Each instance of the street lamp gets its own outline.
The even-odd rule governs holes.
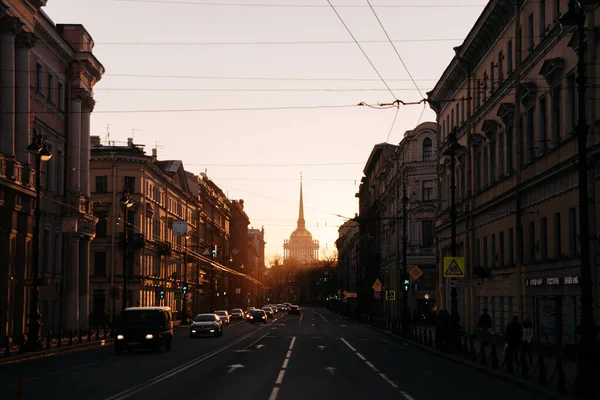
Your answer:
[[[399,291],[402,287],[402,323],[401,328],[403,337],[408,337],[408,333],[410,328],[409,323],[408,296],[408,291],[404,284],[408,280],[407,261],[407,244],[408,238],[407,234],[408,212],[408,207],[409,199],[407,195],[407,186],[405,181],[403,187],[403,195],[401,200],[403,208],[402,233],[402,282],[400,282],[400,271],[397,271],[398,284],[397,287]]]
[[[36,162],[36,172],[35,183],[36,197],[34,213],[34,226],[32,242],[32,265],[31,269],[32,279],[32,285],[31,292],[28,330],[27,341],[27,348],[32,351],[41,349],[40,336],[40,332],[41,326],[39,310],[39,285],[38,281],[39,267],[39,245],[41,211],[40,207],[41,197],[41,162],[48,162],[52,156],[47,144],[47,135],[42,135],[34,127],[31,144],[26,148],[30,153],[35,156]]]
[[[188,240],[190,236],[187,233],[184,237],[184,277],[183,281],[182,312],[182,317],[181,324],[185,325],[188,323],[187,302],[188,283],[187,280],[187,269],[188,259],[187,246]]]
[[[456,188],[455,165],[455,161],[456,155],[463,151],[465,147],[458,143],[456,136],[456,127],[449,134],[447,140],[447,148],[444,153],[444,155],[450,158],[450,170],[451,174],[450,191],[451,211],[450,209],[451,227],[451,257],[457,257],[456,229],[457,221],[456,198]],[[452,326],[450,332],[453,346],[458,338],[459,323],[460,317],[458,313],[457,288],[454,285],[451,289],[451,314]]]
[[[581,296],[581,320],[577,330],[581,337],[577,361],[577,375],[575,385],[578,397],[588,399],[595,399],[595,380],[597,376],[594,372],[598,348],[595,338],[599,330],[594,319],[593,308],[593,285],[590,256],[588,180],[587,137],[589,128],[586,119],[586,113],[587,99],[585,93],[586,88],[585,35],[585,13],[580,1],[570,0],[568,10],[558,18],[561,27],[576,26],[578,43],[577,48],[578,57],[577,70],[578,108],[578,122],[576,128],[578,144],[578,164],[580,239],[580,250],[581,274],[580,278]]]
[[[128,188],[124,185],[121,199],[119,201],[123,208],[124,214],[124,231],[123,272],[123,289],[122,306],[122,310],[125,310],[127,308],[128,296],[127,297],[128,291],[127,287],[128,277],[128,268],[127,264],[128,252],[128,233],[129,229],[128,224],[128,209],[133,205],[133,201],[130,199],[129,192]]]

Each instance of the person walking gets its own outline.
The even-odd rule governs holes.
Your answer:
[[[477,329],[480,333],[482,345],[486,346],[490,343],[489,332],[492,328],[492,320],[488,312],[487,308],[484,308],[478,322]]]
[[[532,346],[533,332],[532,321],[528,318],[523,322],[522,350],[523,354],[529,359],[529,363],[532,364],[533,362]]]
[[[513,360],[517,360],[518,348],[521,343],[523,335],[523,329],[519,321],[518,316],[513,316],[512,321],[507,325],[506,330],[505,336],[506,340],[506,352],[505,361],[507,361],[507,368],[508,372],[513,372]]]

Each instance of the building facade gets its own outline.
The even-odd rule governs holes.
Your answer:
[[[482,287],[459,290],[459,312],[466,330],[473,330],[483,307],[488,309],[496,332],[502,332],[514,314],[532,320],[537,341],[556,346],[570,345],[576,342],[575,328],[579,319],[580,289],[578,283],[580,262],[578,231],[578,183],[576,166],[577,144],[574,132],[578,108],[576,79],[577,51],[577,36],[571,28],[561,26],[557,18],[567,10],[567,1],[527,1],[491,0],[461,46],[455,48],[456,55],[428,97],[438,117],[441,199],[436,225],[437,249],[441,275],[441,259],[450,254],[450,157],[443,154],[448,147],[448,135],[454,131],[463,151],[455,152],[458,221],[457,226],[458,255],[465,257],[467,278],[482,278]],[[597,197],[600,173],[598,137],[591,133],[588,137],[591,236],[596,238],[598,219]],[[588,82],[594,82],[599,72],[597,30],[598,10],[595,2],[587,2],[586,49]],[[588,83],[586,111],[591,132],[595,132],[600,114],[597,86]],[[598,240],[590,240],[596,317],[599,303]],[[448,282],[440,281],[438,297],[442,308],[450,309]]]
[[[300,192],[299,215],[297,223],[297,227],[292,233],[289,240],[284,240],[284,263],[296,263],[294,264],[309,266],[313,263],[318,260],[319,244],[318,240],[313,240],[312,235],[306,228],[306,222],[304,218],[303,195],[302,181],[300,187]]]
[[[87,327],[89,314],[88,304],[90,243],[94,239],[97,219],[93,215],[93,204],[90,198],[89,175],[90,147],[89,143],[90,119],[94,107],[93,88],[103,75],[105,69],[93,54],[94,41],[83,26],[76,24],[56,24],[41,10],[47,1],[24,1],[0,0],[0,254],[0,341],[5,342],[8,336],[18,337],[24,333],[30,308],[29,299],[32,286],[32,263],[33,215],[36,193],[35,176],[39,173],[42,194],[39,234],[39,256],[38,281],[40,285],[39,309],[43,331]],[[35,164],[36,158],[27,152],[34,133],[45,136],[52,158],[40,166]]]
[[[233,200],[230,202],[231,216],[230,226],[231,248],[231,268],[236,271],[242,273],[251,273],[248,268],[250,267],[248,260],[249,252],[248,247],[249,243],[248,230],[248,226],[250,223],[248,216],[244,210],[244,200]],[[230,277],[229,283],[230,303],[230,308],[241,308],[245,309],[248,305],[250,296],[249,294],[252,284],[246,280],[243,276],[236,275]]]
[[[341,225],[338,231],[338,238],[335,244],[338,251],[338,266],[337,277],[338,297],[344,299],[344,292],[348,292],[357,293],[358,289],[358,256],[359,224],[354,221],[347,221]],[[356,298],[348,298],[345,302],[343,309],[355,315],[356,309]]]
[[[263,285],[255,285],[247,292],[251,295],[250,302],[257,305],[256,306],[268,303],[266,298],[267,290],[264,284],[266,281],[267,273],[265,261],[265,249],[266,243],[264,226],[260,229],[249,228],[248,233],[248,254],[247,258],[249,268],[246,272],[255,279],[263,283]]]
[[[379,316],[389,323],[400,318],[402,273],[404,225],[406,224],[406,250],[407,275],[416,265],[423,274],[416,279],[409,275],[410,289],[406,300],[411,314],[427,315],[435,310],[437,275],[433,229],[437,206],[437,124],[425,121],[406,134],[398,146],[384,143],[375,146],[364,169],[364,175],[358,193],[360,212],[356,219],[359,223],[359,276],[359,298],[364,300],[366,304],[359,304],[361,312]],[[383,283],[383,292],[394,291],[398,297],[396,301],[386,300],[384,294],[378,299],[374,299],[372,286],[378,278]],[[407,211],[404,215],[403,199],[406,199]]]

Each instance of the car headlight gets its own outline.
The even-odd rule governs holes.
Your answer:
[[[124,336],[122,335],[117,335],[117,340],[123,340],[124,338]]]
[[[145,337],[145,339],[149,340],[153,339],[154,336],[151,334],[147,334]]]
[[[262,316],[262,319],[266,319],[266,316]]]
[[[191,330],[192,333],[196,333],[196,330]]]
[[[249,319],[253,319],[253,316],[250,316]]]

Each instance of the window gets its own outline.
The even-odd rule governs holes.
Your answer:
[[[433,182],[434,181],[431,180],[427,181],[423,181],[422,196],[422,201],[429,201],[434,199],[433,196]]]
[[[457,102],[456,105],[456,122],[458,127],[460,127],[462,122],[460,119],[460,102]]]
[[[514,129],[512,123],[506,127],[506,168],[508,173],[514,172],[513,157],[513,151],[514,153],[513,144],[513,140],[514,136],[513,135]]]
[[[487,98],[488,82],[487,83],[488,77],[487,70],[485,73],[484,71],[483,77],[482,88],[483,102],[485,102]]]
[[[577,251],[577,247],[576,242],[577,238],[576,209],[571,207],[569,210],[569,254],[572,256],[576,255]]]
[[[546,143],[547,139],[547,102],[546,97],[542,97],[539,101],[539,110],[538,117],[539,115],[538,131],[538,135],[539,153],[541,154],[545,152],[547,147]]]
[[[135,177],[129,176],[125,176],[124,179],[124,185],[130,192],[131,193],[135,193],[136,188],[135,185]]]
[[[576,82],[574,70],[566,75],[566,103],[567,135],[574,134],[574,130],[576,125],[577,111],[576,112],[577,106]]]
[[[561,233],[561,214],[559,213],[555,213],[554,218],[554,254],[557,259],[561,254],[562,252]]]
[[[64,87],[63,83],[59,83],[58,86],[58,105],[60,110],[64,110],[65,109],[64,94]]]
[[[59,150],[57,153],[57,162],[58,166],[57,175],[57,191],[59,195],[63,195],[64,193],[64,159],[63,152]]]
[[[99,194],[107,193],[108,191],[108,177],[106,176],[97,176],[95,179],[95,186],[96,184],[95,192]]]
[[[490,64],[490,96],[492,92],[493,93],[495,86],[495,75],[494,70],[495,66],[493,60]]]
[[[483,168],[482,179],[483,180],[482,184],[482,188],[484,188],[488,186],[488,178],[489,164],[488,164],[490,159],[489,156],[489,146],[486,146],[483,150],[483,155],[482,164]]]
[[[496,173],[496,140],[491,140],[489,146],[489,152],[490,174],[490,183],[494,183],[495,182],[497,178]]]
[[[488,268],[488,242],[487,237],[484,237],[483,240],[483,266],[486,268]]]
[[[453,109],[452,108],[451,113],[450,125],[453,129],[456,125],[455,124],[455,110]]]
[[[433,221],[431,220],[423,220],[422,223],[422,246],[425,247],[429,247],[433,246]]]
[[[513,69],[513,55],[512,44],[512,40],[509,40],[507,43],[507,73],[511,73]]]
[[[532,12],[528,17],[528,26],[527,41],[528,45],[527,49],[531,52],[533,50],[534,46],[534,17]]]
[[[504,175],[504,154],[505,150],[504,146],[505,138],[505,132],[502,132],[498,137],[498,178],[502,178]]]
[[[496,266],[497,253],[496,252],[496,241],[495,234],[492,234],[491,237],[491,264],[492,268],[495,268]]]
[[[502,82],[504,77],[503,68],[503,62],[504,58],[503,53],[501,50],[498,54],[497,66],[498,68],[498,84],[500,85]]]
[[[462,97],[461,100],[462,119],[463,123],[466,120],[465,115],[465,97]]]
[[[107,258],[106,256],[106,252],[95,252],[94,255],[94,275],[97,276],[106,276],[106,262]]]
[[[482,80],[476,80],[475,83],[475,87],[476,97],[475,101],[476,103],[475,107],[475,111],[478,109],[481,103],[481,92],[480,88],[482,84],[481,81]]]
[[[98,221],[96,227],[96,237],[106,237],[107,233],[107,213],[103,212],[96,212],[95,214],[98,219]]]
[[[536,258],[535,252],[536,252],[535,231],[535,225],[534,221],[530,221],[529,224],[529,252],[530,262],[534,262]]]
[[[499,235],[499,266],[502,267],[504,266],[504,233],[502,230]]]
[[[561,138],[561,86],[559,85],[551,88],[551,124],[552,144],[554,145],[559,143]]]
[[[540,38],[545,36],[546,26],[546,5],[545,0],[538,0],[540,1],[539,6],[539,34]]]
[[[51,74],[49,74],[48,77],[48,92],[47,96],[49,101],[54,102],[54,76]]]
[[[41,94],[43,81],[42,74],[42,65],[38,63],[37,62],[36,69],[36,91]]]
[[[476,240],[475,255],[475,263],[476,265],[480,265],[481,264],[480,261],[481,247],[480,240],[478,239]]]
[[[508,232],[508,259],[509,265],[513,265],[514,263],[514,237],[513,230],[511,227]]]
[[[479,192],[481,188],[481,169],[479,168],[475,168],[474,170],[475,174],[474,179],[475,192]],[[481,165],[482,163],[482,158],[481,153],[482,149],[479,146],[474,148],[474,153],[475,157],[476,165]]]
[[[547,234],[547,219],[548,218],[544,217],[541,220],[540,226],[541,258],[543,259],[547,259],[548,257]]]
[[[535,132],[534,134],[535,126],[534,120],[535,110],[533,106],[527,110],[526,117],[526,157],[526,162],[534,160],[535,151],[536,147],[534,142],[534,138]]]
[[[423,140],[423,146],[422,150],[423,154],[423,161],[427,161],[432,159],[433,155],[433,151],[432,140],[429,138],[427,138]]]

